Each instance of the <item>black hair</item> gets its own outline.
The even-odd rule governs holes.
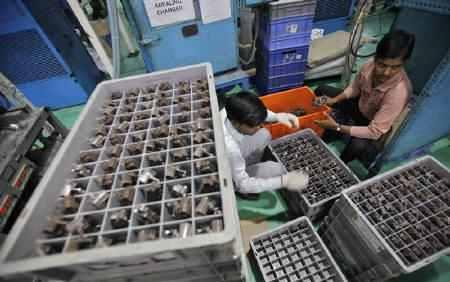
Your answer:
[[[403,30],[394,30],[384,35],[384,36],[378,44],[376,49],[375,58],[380,59],[391,59],[400,58],[404,61],[409,59],[413,51],[415,43],[415,37],[414,35]]]
[[[267,109],[259,98],[252,93],[247,91],[242,91],[236,94],[232,95],[226,98],[225,105],[225,109],[227,113],[227,117],[232,121],[238,122],[238,123],[253,127],[262,124],[265,120],[267,116]]]

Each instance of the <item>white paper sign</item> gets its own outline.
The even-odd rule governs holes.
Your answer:
[[[201,15],[202,20],[204,24],[206,24],[217,21],[224,20],[231,17],[231,9],[230,0],[199,0]]]
[[[311,40],[313,40],[323,37],[324,33],[324,29],[312,29],[311,36]]]
[[[193,0],[144,0],[144,4],[146,9],[147,16],[149,17],[150,22],[153,27],[170,24],[183,21],[191,20],[195,19],[195,13],[194,9]]]

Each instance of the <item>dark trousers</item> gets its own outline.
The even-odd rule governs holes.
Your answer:
[[[346,163],[356,159],[360,161],[367,167],[375,158],[378,153],[378,150],[376,146],[376,140],[354,137],[350,137],[340,157]],[[358,98],[354,98],[352,99],[348,99],[334,105],[332,114],[338,123],[346,125],[361,126],[367,126],[371,121],[365,118],[359,110],[358,103]],[[315,92],[316,96],[323,96],[334,97],[340,94],[344,90],[333,87],[324,85],[317,88]],[[324,135],[324,140],[329,140],[336,136],[343,135],[335,131],[327,130]]]

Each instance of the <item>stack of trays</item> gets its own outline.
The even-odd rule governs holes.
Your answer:
[[[271,93],[302,85],[304,77],[316,3],[316,0],[283,0],[270,3],[262,10],[259,25],[259,33],[255,63],[257,67],[256,84],[260,94]]]
[[[450,251],[450,174],[448,170],[431,157],[424,157],[354,186],[346,190],[332,208],[329,215],[319,229],[319,233],[348,277],[358,281],[374,281],[385,280],[403,273],[410,273],[436,260]]]

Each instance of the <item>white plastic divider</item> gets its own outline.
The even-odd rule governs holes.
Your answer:
[[[232,261],[239,257],[242,249],[236,247],[241,241],[236,212],[236,205],[230,172],[224,149],[222,123],[219,116],[212,69],[210,64],[205,63],[176,69],[103,82],[98,85],[79,118],[4,244],[0,254],[0,276],[35,275],[76,281],[79,277],[94,277],[100,279],[130,275],[146,271],[169,271],[182,265],[186,267]],[[48,223],[49,216],[56,215],[64,210],[61,194],[67,184],[80,188],[80,194],[74,198],[79,203],[79,207],[60,218],[70,221],[90,217],[99,221],[94,231],[81,235],[73,228],[54,238],[46,238],[43,233]],[[156,199],[148,199],[144,192],[148,185],[138,183],[139,177],[144,175],[148,168],[156,172],[162,186],[161,196],[156,195]],[[158,215],[160,219],[150,224],[138,224],[135,208],[151,206]],[[75,165],[80,163],[80,155],[86,152],[97,153],[96,157],[81,165],[90,169],[93,173],[81,177],[72,171]],[[164,112],[168,117],[169,136],[155,139],[154,131],[161,127],[158,116]],[[180,218],[173,218],[173,204],[184,198],[189,199],[187,215]],[[215,201],[215,214],[197,212],[196,207],[204,196]],[[191,185],[186,197],[174,197],[169,190],[177,183]],[[121,146],[120,154],[116,152],[117,166],[108,172],[104,162],[110,159],[114,144]],[[200,179],[217,178],[217,186],[205,192],[199,191]],[[126,219],[122,225],[112,226],[111,219],[119,211],[123,211]],[[180,230],[183,223],[190,223],[186,238],[172,236],[175,230]],[[93,197],[105,192],[106,205],[98,207],[92,204]],[[158,229],[145,241],[138,240],[137,231]],[[173,153],[187,149],[188,155],[185,160],[174,162]],[[160,165],[151,165],[147,157],[156,153],[161,154],[162,161]],[[174,166],[183,170],[181,175],[170,180],[168,169]],[[111,187],[105,190],[98,179],[105,176],[112,179]],[[130,191],[129,201],[119,202],[119,194]],[[194,156],[194,150],[201,147],[206,148],[201,157]],[[91,142],[100,135],[105,135],[104,144],[98,139],[94,149]],[[198,162],[205,162],[213,168],[204,171]],[[111,121],[104,117],[104,110],[115,115]],[[196,130],[202,131],[203,137],[195,138]],[[156,141],[161,141],[162,148],[154,149]],[[133,146],[142,146],[139,152],[133,152]],[[187,82],[189,86],[185,94],[185,87],[179,82]],[[129,159],[133,159],[137,162],[129,167]],[[50,249],[56,254],[42,255]],[[105,130],[96,129],[106,122]],[[185,111],[180,111],[180,103],[184,103]],[[187,143],[178,143],[179,138],[185,139]],[[162,92],[167,93],[167,97],[162,97]],[[122,181],[131,182],[124,186]],[[135,175],[129,180],[130,173]],[[85,240],[82,245],[78,240]],[[215,228],[211,225],[215,220]]]

